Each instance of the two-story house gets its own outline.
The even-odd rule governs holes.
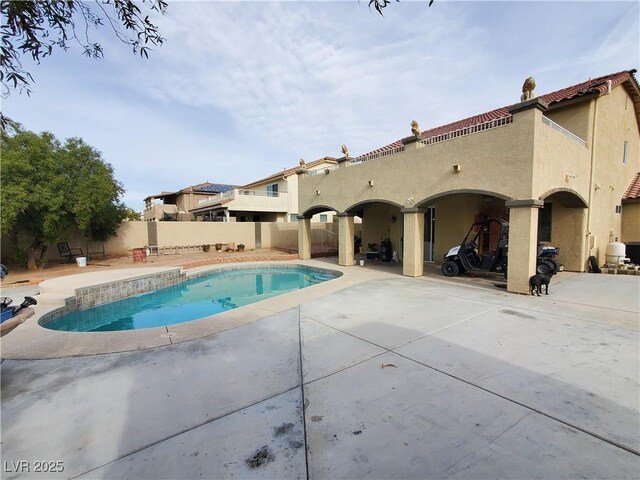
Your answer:
[[[450,248],[458,245],[475,219],[484,216],[508,218],[508,291],[528,293],[528,279],[536,270],[537,241],[547,241],[560,249],[559,260],[568,271],[586,271],[592,255],[602,265],[607,244],[623,234],[623,224],[638,224],[633,195],[624,195],[640,168],[640,89],[632,69],[596,78],[540,96],[528,89],[518,103],[435,128],[422,130],[414,123],[410,136],[356,158],[344,157],[337,160],[338,168],[319,176],[299,171],[299,256],[304,259],[310,256],[310,219],[320,211],[335,210],[339,221],[339,264],[347,266],[354,264],[354,216],[362,217],[362,245],[388,239],[403,261],[403,273],[408,276],[423,276],[423,260],[440,261]],[[514,101],[520,96],[520,85],[513,85]],[[494,242],[489,238],[486,244],[488,249]]]
[[[144,199],[145,207],[143,214],[143,220],[148,221],[189,221],[194,219],[190,212],[199,205],[199,200],[209,198],[237,188],[235,185],[218,184],[206,182],[204,183],[195,185],[184,188],[176,192],[165,192],[158,194],[149,196]]]
[[[298,201],[298,179],[297,170],[302,167],[309,175],[327,171],[336,167],[337,163],[335,159],[330,157],[325,157],[314,161],[305,163],[301,167],[289,168],[248,184],[206,197],[199,198],[196,206],[189,210],[196,220],[211,221],[265,222],[296,222],[299,214]],[[333,220],[334,210],[319,212],[312,216],[312,222],[329,222]]]

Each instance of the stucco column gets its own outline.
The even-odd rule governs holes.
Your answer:
[[[544,207],[544,201],[535,199],[506,201],[505,205],[509,210],[508,262],[507,291],[515,293],[529,294],[529,277],[536,273],[537,237],[538,209]]]
[[[354,215],[347,213],[338,213],[339,233],[339,248],[338,246],[339,265],[344,266],[354,266],[354,235],[355,231],[354,226]]]
[[[404,223],[403,237],[404,241],[403,264],[403,275],[407,276],[416,277],[423,275],[423,256],[424,220],[424,212],[416,208],[405,208],[400,211],[403,215]]]
[[[300,215],[297,216],[298,222],[298,243],[299,259],[304,260],[311,259],[311,219]]]

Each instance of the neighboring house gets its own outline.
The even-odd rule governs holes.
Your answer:
[[[264,222],[296,222],[299,214],[298,203],[298,176],[296,172],[302,167],[295,167],[284,170],[262,179],[222,193],[198,200],[198,205],[189,211],[194,215],[196,220],[211,221]],[[310,174],[328,171],[336,167],[336,160],[330,156],[304,164],[304,169]],[[332,222],[334,213],[331,209],[326,212],[319,212],[313,216],[312,221],[317,222]]]
[[[187,187],[176,192],[165,192],[158,194],[149,196],[144,199],[145,207],[143,214],[143,220],[148,221],[189,221],[193,219],[190,211],[198,206],[198,202],[203,199],[207,199],[236,188],[234,185],[218,184],[207,182]]]
[[[638,193],[629,186],[640,169],[640,90],[632,69],[596,78],[538,97],[532,92],[516,104],[425,131],[414,125],[415,134],[359,157],[338,159],[338,168],[325,175],[300,174],[299,185],[299,246],[300,258],[310,257],[310,218],[320,211],[335,210],[339,218],[339,264],[347,266],[354,264],[354,215],[362,217],[362,246],[388,239],[403,260],[403,274],[410,276],[422,276],[424,261],[440,261],[451,247],[458,245],[475,219],[486,215],[509,219],[508,251],[509,257],[507,289],[512,292],[528,293],[528,277],[535,272],[537,241],[546,241],[560,248],[559,260],[567,270],[581,272],[587,270],[589,257],[594,256],[602,265],[607,244],[617,238],[638,235]],[[479,250],[490,251],[498,241],[488,232]],[[519,85],[513,85],[514,97],[520,96]]]

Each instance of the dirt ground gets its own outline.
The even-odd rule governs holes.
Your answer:
[[[105,258],[92,258],[88,260],[86,267],[80,267],[75,263],[56,262],[34,272],[30,272],[18,265],[7,265],[9,273],[2,282],[2,287],[13,287],[31,285],[36,285],[45,280],[62,276],[113,269],[177,266],[187,269],[202,265],[251,261],[266,261],[296,259],[298,254],[269,249],[258,249],[240,252],[215,252],[217,251],[154,255],[148,256],[145,263],[133,262],[132,256]]]

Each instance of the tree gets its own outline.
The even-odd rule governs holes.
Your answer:
[[[99,152],[78,138],[71,138],[62,143],[50,133],[35,134],[15,126],[13,132],[0,131],[1,139],[2,161],[0,168],[3,181],[0,197],[2,205],[0,217],[0,231],[10,239],[17,258],[22,260],[30,271],[40,266],[49,246],[63,240],[70,227],[75,226],[86,236],[95,240],[105,240],[116,233],[118,226],[126,216],[126,208],[119,200],[124,190],[122,185],[114,179],[112,167],[103,161]]]
[[[384,15],[383,14],[382,10],[388,6],[391,2],[391,0],[370,0],[368,4],[370,9],[373,7],[380,15]],[[431,7],[435,0],[429,0],[429,2],[428,6]],[[401,0],[396,0],[394,1],[398,2]]]
[[[0,80],[2,84],[2,97],[6,98],[11,90],[25,91],[28,95],[33,78],[29,72],[23,69],[21,56],[27,56],[37,63],[54,52],[57,47],[67,51],[72,43],[77,43],[82,49],[84,55],[94,58],[100,58],[104,55],[101,45],[91,40],[88,35],[91,29],[107,25],[111,28],[118,39],[131,47],[134,53],[147,58],[151,47],[162,45],[164,40],[161,36],[157,27],[141,9],[142,3],[152,13],[154,11],[164,15],[167,8],[167,0],[96,0],[92,3],[80,0],[0,0],[0,15],[4,19],[0,29],[2,40],[0,48]]]

